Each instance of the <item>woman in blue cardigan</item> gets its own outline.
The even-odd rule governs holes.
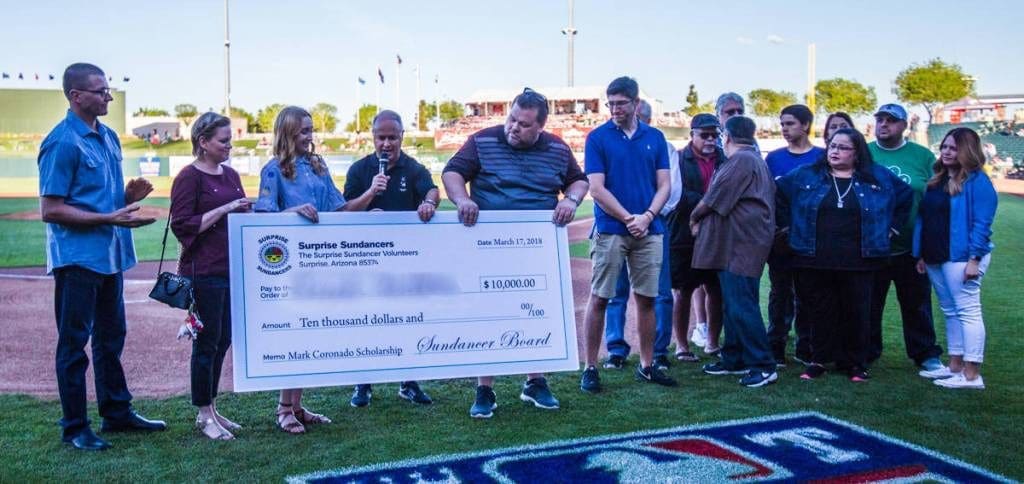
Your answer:
[[[992,225],[997,205],[997,194],[989,178],[981,169],[985,160],[978,134],[969,128],[955,128],[945,136],[940,147],[940,156],[933,168],[934,174],[928,183],[915,228],[914,253],[919,259],[917,266],[919,272],[928,274],[946,320],[947,343],[950,360],[949,367],[921,372],[921,376],[935,379],[935,384],[949,388],[985,388],[979,369],[984,357],[985,334],[980,297],[981,281],[990,262]]]

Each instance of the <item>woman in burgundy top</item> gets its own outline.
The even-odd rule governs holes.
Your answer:
[[[230,294],[229,287],[227,213],[249,211],[252,202],[246,198],[238,173],[221,162],[228,159],[231,148],[230,119],[209,111],[199,117],[193,125],[191,137],[195,161],[180,172],[175,179],[171,191],[171,228],[182,247],[179,262],[179,274],[190,278],[193,283],[196,312],[204,327],[193,342],[191,362],[191,382],[192,404],[199,408],[195,426],[207,437],[216,440],[234,439],[232,432],[242,427],[218,414],[215,404],[223,360],[231,342]]]

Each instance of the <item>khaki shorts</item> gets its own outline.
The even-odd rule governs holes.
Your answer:
[[[658,295],[658,286],[663,254],[663,238],[661,234],[647,236],[642,239],[637,239],[629,235],[606,234],[596,233],[591,245],[592,275],[592,294],[598,297],[609,299],[615,296],[615,288],[625,261],[628,270],[630,285],[634,293],[652,298]]]

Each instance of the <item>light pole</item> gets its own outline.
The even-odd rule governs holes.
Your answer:
[[[569,0],[569,25],[561,31],[561,32],[568,37],[568,87],[574,87],[574,38],[578,31],[574,27],[573,22],[574,8],[574,4],[573,0]]]
[[[224,0],[225,21],[224,28],[225,38],[224,44],[225,48],[225,114],[230,120],[231,116],[230,85],[230,46],[229,23],[229,0]]]

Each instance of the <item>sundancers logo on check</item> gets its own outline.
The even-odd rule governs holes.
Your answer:
[[[257,269],[262,272],[269,275],[279,275],[289,271],[291,267],[289,263],[288,238],[279,235],[273,234],[259,238],[258,264]]]

